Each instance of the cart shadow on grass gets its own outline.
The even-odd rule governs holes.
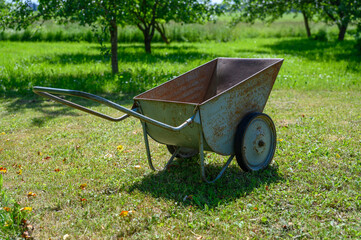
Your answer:
[[[256,172],[244,172],[237,166],[235,162],[229,166],[222,178],[214,184],[210,184],[203,182],[199,175],[199,162],[197,157],[194,157],[190,160],[177,159],[169,169],[149,174],[143,177],[140,181],[135,183],[128,188],[129,192],[139,191],[150,195],[155,198],[159,198],[176,202],[181,205],[195,207],[200,209],[213,208],[237,200],[251,194],[254,190],[267,192],[270,184],[284,181],[284,177],[279,174],[277,164],[273,164],[264,170]],[[214,177],[221,170],[222,166],[218,164],[210,163],[206,168],[209,175]]]

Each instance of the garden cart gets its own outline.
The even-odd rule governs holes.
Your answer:
[[[172,155],[165,167],[168,167],[175,158],[189,158],[199,154],[202,178],[210,184],[220,178],[235,156],[240,167],[246,171],[256,171],[266,168],[270,163],[274,155],[276,146],[276,131],[272,119],[267,115],[262,113],[284,59],[253,59],[217,58],[167,82],[134,97],[134,103],[131,110],[101,97],[80,91],[41,87],[34,87],[33,92],[56,101],[111,121],[120,121],[130,116],[140,119],[142,126],[149,167],[154,170],[148,140],[148,136],[161,144],[165,144]],[[126,114],[118,118],[114,118],[56,96],[54,95],[65,95],[81,97],[100,103],[118,110]],[[215,179],[210,181],[206,179],[205,168],[204,151],[214,152],[221,155],[230,156]]]

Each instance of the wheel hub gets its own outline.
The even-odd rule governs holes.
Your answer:
[[[264,152],[266,148],[266,144],[265,139],[264,132],[263,132],[261,127],[258,127],[256,133],[256,137],[254,141],[253,142],[253,149],[254,149],[256,153],[260,154]]]

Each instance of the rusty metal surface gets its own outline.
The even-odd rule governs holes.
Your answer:
[[[276,61],[273,58],[268,67],[263,65],[264,69],[261,69],[252,76],[248,78],[238,81],[238,86],[237,84],[228,89],[224,90],[220,88],[221,93],[203,103],[200,107],[200,112],[204,137],[211,150],[222,155],[229,155],[234,154],[233,143],[237,125],[246,114],[250,112],[263,112],[266,103],[274,83],[283,61],[281,58]],[[219,79],[226,81],[226,82],[237,82],[236,78],[237,74],[231,76],[230,81],[227,80],[227,77],[221,75]]]
[[[216,78],[215,80],[217,84],[217,89],[216,94],[218,95],[222,93],[235,86],[241,82],[244,81],[253,75],[269,67],[273,64],[279,61],[281,59],[246,59],[224,58],[219,58],[217,63],[216,74],[214,74]]]
[[[146,99],[162,101],[173,102],[193,103],[197,104],[202,102],[205,96],[215,68],[217,63],[217,58],[178,77],[150,90],[143,93],[133,98],[136,100],[139,99]]]
[[[159,86],[149,90],[139,95],[134,97],[134,100],[142,99],[145,100],[186,103],[201,104],[210,99],[224,92],[257,73],[277,62],[281,59],[248,59],[226,58],[217,58],[180,76],[173,79]]]
[[[156,101],[144,100],[137,100],[137,102],[140,107],[143,114],[151,118],[167,124],[176,126],[183,122],[188,118],[194,115],[195,113],[196,104],[179,103],[171,102]],[[187,147],[195,149],[198,149],[199,143],[198,136],[201,125],[193,123],[178,132],[173,132],[157,126],[150,124],[146,124],[146,129],[149,136],[159,143],[178,146]],[[205,143],[205,148],[208,150],[212,150],[206,145]]]
[[[204,149],[224,155],[234,154],[233,141],[236,127],[245,114],[256,111],[262,112],[266,103],[275,80],[284,59],[248,59],[218,58],[161,85],[135,97],[134,99],[140,107],[143,114],[148,117],[173,126],[179,125],[194,114],[196,109],[200,109],[201,124],[193,123],[176,133],[148,124],[147,129],[149,135],[155,140],[161,143],[198,149],[199,144],[198,131],[202,128],[204,139]]]

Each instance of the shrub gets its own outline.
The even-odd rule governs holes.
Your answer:
[[[315,41],[316,40],[323,41],[325,42],[328,41],[327,33],[324,29],[320,29],[314,36]]]
[[[22,33],[21,38],[20,40],[23,41],[30,41],[31,39],[31,34],[30,30],[26,30]]]
[[[55,34],[54,39],[54,41],[64,41],[64,34],[62,30],[58,30]]]
[[[50,31],[46,33],[45,36],[45,41],[47,41],[51,42],[55,40],[55,33],[54,32],[50,32]]]

